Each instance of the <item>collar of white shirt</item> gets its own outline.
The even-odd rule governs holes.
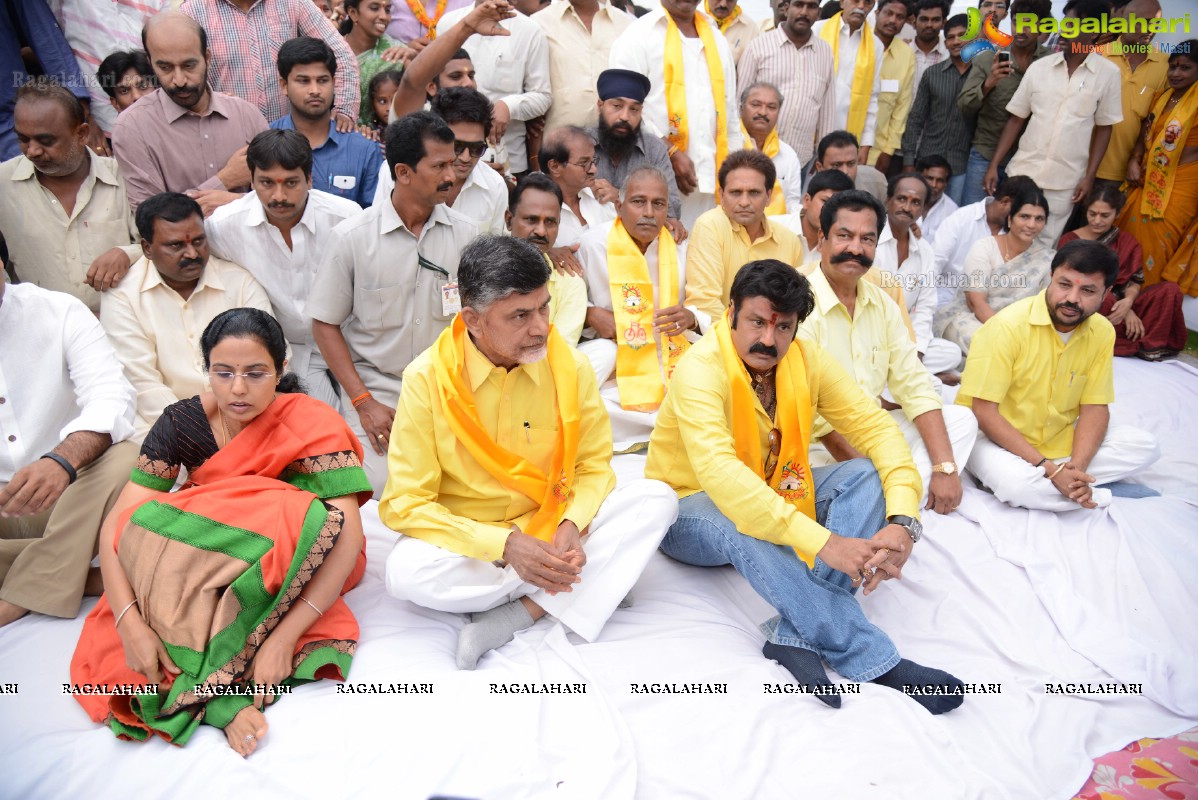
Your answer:
[[[271,224],[265,213],[265,208],[255,195],[253,201],[247,200],[252,194],[247,196],[246,207],[243,222],[246,227],[253,227]],[[315,235],[316,231],[315,208],[314,195],[316,190],[309,190],[306,201],[304,211],[298,223],[307,229],[311,234]]]

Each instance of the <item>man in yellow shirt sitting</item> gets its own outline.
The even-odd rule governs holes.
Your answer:
[[[903,660],[886,634],[867,620],[852,593],[860,587],[870,594],[884,579],[897,578],[923,531],[917,518],[921,484],[905,441],[894,423],[821,346],[794,338],[799,325],[815,305],[807,280],[791,267],[775,259],[746,263],[731,286],[731,309],[680,361],[653,432],[645,474],[668,483],[680,496],[678,517],[661,544],[670,557],[695,566],[732,565],[779,614],[763,626],[769,639],[762,652],[788,669],[804,689],[836,708],[841,700],[822,667],[821,658],[850,681],[871,681],[908,693],[916,686],[945,688],[911,696],[934,714],[960,706],[960,681],[948,673]],[[812,470],[806,455],[816,414],[829,421],[867,457]]]
[[[793,266],[801,265],[803,258],[802,246],[793,232],[767,218],[766,211],[777,177],[775,165],[768,155],[756,150],[741,150],[730,153],[721,166],[718,175],[720,206],[700,215],[694,225],[688,245],[686,305],[693,306],[714,320],[722,314],[729,301],[729,290],[738,269],[750,260],[777,259]]]
[[[1049,288],[1001,310],[977,331],[968,355],[957,402],[972,407],[981,432],[967,465],[969,471],[1005,503],[1025,508],[1058,511],[1107,506],[1114,495],[1137,497],[1156,493],[1144,487],[1115,483],[1156,461],[1159,456],[1159,444],[1150,433],[1131,426],[1109,427],[1109,405],[1114,399],[1112,373],[1114,328],[1098,311],[1119,270],[1116,254],[1100,242],[1077,240],[1061,248],[1052,258]]]
[[[591,642],[638,578],[677,512],[676,496],[663,483],[635,479],[613,492],[611,430],[589,364],[549,324],[549,269],[541,253],[528,242],[510,237],[477,237],[462,251],[458,273],[462,310],[434,344],[406,368],[388,453],[389,477],[379,505],[383,522],[402,535],[386,562],[385,586],[392,595],[438,611],[474,614],[459,636],[457,665],[473,670],[480,658],[547,614]]]
[[[930,373],[923,366],[896,302],[864,276],[872,265],[881,233],[886,223],[886,210],[867,192],[852,190],[833,195],[821,209],[820,265],[808,275],[816,303],[812,312],[800,325],[801,334],[826,349],[872,398],[895,420],[907,441],[927,492],[928,507],[941,514],[952,513],[963,497],[959,468],[965,464],[977,436],[977,422],[966,409],[953,406],[945,408]],[[814,420],[813,439],[818,439],[833,459],[840,462],[862,456],[822,418]]]

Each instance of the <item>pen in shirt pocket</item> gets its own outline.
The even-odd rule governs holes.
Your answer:
[[[523,424],[524,429],[526,434],[526,439],[527,443],[531,443],[531,437],[530,433],[531,429],[530,422],[526,419]]]

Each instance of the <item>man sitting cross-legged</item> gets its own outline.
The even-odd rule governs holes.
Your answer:
[[[458,276],[462,310],[438,340],[405,370],[388,456],[389,477],[379,508],[383,522],[402,534],[386,563],[386,588],[392,595],[440,611],[474,614],[459,636],[457,665],[472,670],[480,658],[547,614],[589,642],[594,639],[641,573],[677,512],[677,499],[666,485],[638,479],[613,492],[611,431],[589,364],[549,326],[549,267],[536,247],[517,238],[482,236],[470,243],[461,254]]]
[[[667,555],[695,566],[733,565],[780,614],[765,625],[769,641],[763,649],[829,706],[841,705],[821,664],[821,657],[850,681],[871,681],[900,690],[916,685],[944,687],[941,693],[912,696],[932,713],[943,713],[961,704],[960,681],[947,673],[902,659],[886,634],[868,621],[851,592],[863,586],[869,594],[885,579],[898,577],[922,531],[917,518],[921,482],[899,428],[820,346],[794,338],[799,325],[815,303],[807,280],[792,267],[774,259],[747,263],[732,282],[730,311],[678,364],[651,440],[645,475],[668,482],[680,495],[679,515],[661,545]],[[806,457],[815,414],[829,421],[874,462],[858,459],[812,470]]]

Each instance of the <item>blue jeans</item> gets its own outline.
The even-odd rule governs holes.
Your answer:
[[[963,173],[952,176],[948,181],[945,193],[955,202],[960,206],[964,204],[962,200],[966,183],[967,173]]]
[[[889,637],[867,620],[855,598],[850,576],[832,569],[817,558],[811,570],[792,549],[740,533],[704,492],[680,500],[678,517],[660,546],[665,553],[678,561],[697,566],[721,566],[731,564],[779,614],[762,626],[770,642],[811,650],[821,655],[840,675],[857,682],[871,680],[893,668],[901,658]],[[819,523],[841,536],[868,539],[885,525],[885,504],[880,480],[870,460],[862,458],[812,469],[816,493],[816,512]]]
[[[970,148],[965,177],[965,184],[962,191],[963,196],[958,205],[965,205],[978,202],[988,197],[984,185],[984,177],[990,160],[974,148]],[[1005,168],[1000,166],[998,172],[1000,182],[1007,177]]]

